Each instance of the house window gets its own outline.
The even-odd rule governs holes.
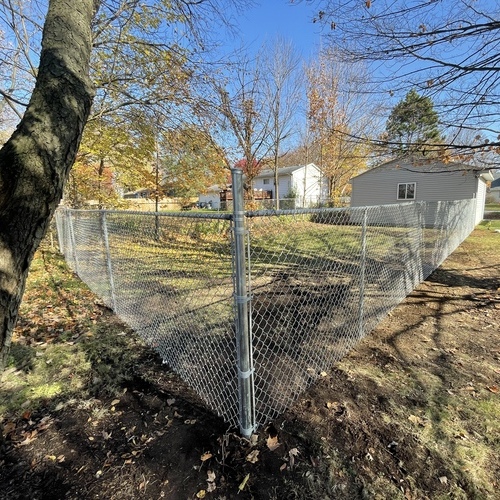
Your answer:
[[[415,198],[416,187],[416,183],[412,182],[414,183],[399,183],[398,186],[398,192],[397,199],[400,200],[414,200]]]
[[[264,185],[268,185],[270,183],[270,179],[268,178],[264,179],[263,178],[263,183]]]

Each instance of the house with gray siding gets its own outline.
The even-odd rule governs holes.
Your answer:
[[[422,160],[400,159],[388,162],[364,172],[351,179],[352,190],[351,195],[351,207],[357,207],[394,204],[417,201],[436,202],[436,212],[429,211],[425,223],[432,226],[437,213],[437,202],[470,199],[476,199],[476,224],[483,220],[487,183],[493,179],[491,172],[480,167],[454,162],[444,163],[437,160]]]
[[[494,173],[495,179],[492,181],[489,192],[489,197],[495,202],[500,203],[500,173],[496,173],[495,175]]]

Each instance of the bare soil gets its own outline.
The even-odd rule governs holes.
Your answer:
[[[76,331],[70,342],[81,342],[92,368],[86,385],[71,398],[45,397],[35,406],[28,402],[15,413],[0,415],[4,435],[0,443],[0,499],[20,499],[214,499],[477,499],[500,498],[499,388],[500,384],[500,233],[497,245],[480,246],[482,238],[494,238],[490,231],[478,230],[349,354],[296,402],[284,415],[261,431],[252,443],[244,439],[209,412],[187,386],[88,292],[86,303],[77,303],[61,289],[59,299],[68,303],[64,306],[92,319],[93,331]],[[62,342],[43,314],[54,305],[37,303],[38,317],[28,308],[20,319],[16,334],[17,349],[40,350],[46,343]],[[47,256],[45,270],[49,281],[54,264]],[[19,363],[9,370],[29,371],[30,367]],[[34,292],[27,292],[27,303]]]

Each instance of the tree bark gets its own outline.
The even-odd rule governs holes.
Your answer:
[[[91,107],[93,92],[89,77],[89,62],[92,45],[91,38],[91,24],[97,2],[93,0],[50,0],[43,33],[41,54],[37,80],[30,102],[22,119],[13,135],[0,151],[0,370],[5,366],[30,264],[34,253],[46,232],[52,216],[61,199],[65,182],[76,155],[84,127]]]

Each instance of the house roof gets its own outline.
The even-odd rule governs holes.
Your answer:
[[[313,163],[308,163],[310,164],[304,165],[293,166],[281,168],[278,169],[278,175],[287,175],[292,173],[300,169],[307,167],[314,167],[315,169],[319,168]],[[256,179],[264,177],[269,177],[274,175],[274,170],[270,169],[263,169],[258,175],[253,178]]]
[[[444,163],[444,162],[431,159],[396,159],[382,164],[378,166],[363,172],[352,178],[355,178],[379,170],[384,170],[390,168],[399,168],[410,171],[420,173],[430,173],[434,174],[456,172],[481,172],[488,173],[489,169],[468,164],[453,162]]]

